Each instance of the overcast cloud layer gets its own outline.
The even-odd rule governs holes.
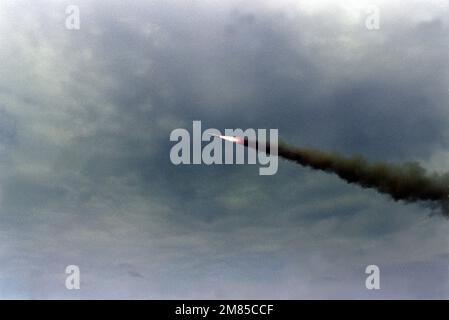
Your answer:
[[[282,161],[275,176],[259,176],[257,166],[174,166],[170,161],[170,132],[178,127],[191,130],[192,120],[201,120],[205,128],[276,128],[284,142],[364,156],[374,161],[419,161],[430,170],[449,171],[449,83],[448,74],[449,40],[449,6],[443,1],[368,1],[380,7],[381,30],[371,31],[365,27],[366,9],[363,1],[74,1],[1,1],[0,7],[0,298],[449,298],[449,221],[418,204],[397,203],[378,193],[349,185],[335,177]],[[376,263],[381,269],[381,291],[365,290],[365,266]],[[81,29],[73,32],[65,29],[65,7],[70,4],[80,5]],[[81,266],[81,290],[65,289],[65,266],[72,264]]]

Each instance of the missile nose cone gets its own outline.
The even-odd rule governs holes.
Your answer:
[[[242,144],[243,142],[243,140],[237,137],[231,136],[225,136],[211,133],[207,133],[208,135],[217,137],[223,140],[235,143]]]

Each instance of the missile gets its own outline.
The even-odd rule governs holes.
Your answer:
[[[211,136],[217,137],[223,140],[232,142],[234,143],[243,145],[245,147],[249,147],[255,149],[258,153],[259,151],[259,141],[257,140],[250,140],[246,137],[243,138],[234,136],[227,136],[210,133],[207,134]],[[265,152],[266,154],[270,154],[270,145],[268,141],[265,144],[265,150],[259,152]]]
[[[239,144],[243,144],[243,139],[239,138],[240,137],[228,136],[221,135],[209,133],[207,134],[211,136],[217,137],[223,140],[228,141]]]

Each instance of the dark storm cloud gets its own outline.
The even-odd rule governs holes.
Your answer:
[[[8,296],[55,297],[69,294],[61,290],[58,275],[67,264],[79,263],[87,273],[84,297],[228,297],[239,288],[242,297],[269,296],[265,289],[276,285],[278,297],[305,297],[314,283],[318,297],[332,286],[320,276],[331,274],[338,279],[349,261],[354,265],[387,260],[397,252],[407,261],[409,256],[425,259],[445,249],[444,225],[422,219],[422,208],[411,205],[405,208],[326,176],[283,163],[277,176],[261,178],[251,166],[175,167],[169,162],[169,132],[179,127],[190,128],[193,120],[203,120],[203,128],[278,128],[282,139],[297,144],[362,154],[375,159],[425,160],[447,144],[447,80],[445,75],[447,23],[430,9],[431,19],[423,21],[418,13],[404,17],[392,7],[384,17],[382,30],[370,32],[363,27],[363,20],[348,23],[343,9],[309,12],[300,9],[270,8],[268,4],[219,3],[167,1],[81,2],[81,31],[69,32],[63,28],[65,3],[29,4],[24,14],[24,5],[8,5],[7,18],[2,20],[5,48],[0,52],[4,77],[0,82],[1,205],[2,243],[6,257],[0,280],[12,292]],[[403,250],[411,243],[419,243],[412,251]],[[336,275],[328,271],[338,264]],[[119,282],[123,292],[114,291]],[[33,274],[50,274],[34,279]],[[385,220],[384,211],[393,213]]]
[[[391,158],[426,158],[433,148],[446,144],[447,133],[446,126],[447,109],[440,107],[446,103],[444,69],[438,66],[447,53],[447,46],[439,45],[439,51],[427,49],[428,42],[440,43],[444,35],[445,26],[437,17],[430,21],[417,23],[403,21],[411,31],[398,34],[391,28],[379,32],[381,39],[359,27],[332,24],[332,16],[328,17],[331,22],[316,24],[317,19],[301,13],[288,17],[282,12],[235,8],[223,9],[219,7],[199,5],[191,7],[178,5],[175,18],[167,18],[173,11],[170,5],[161,5],[158,10],[132,7],[127,14],[153,23],[147,27],[149,35],[141,30],[143,25],[120,19],[121,6],[112,6],[102,13],[103,5],[97,4],[96,14],[91,21],[101,21],[102,37],[83,38],[75,44],[90,50],[103,66],[97,71],[115,80],[114,85],[105,92],[113,104],[119,106],[139,119],[157,119],[163,112],[190,125],[188,120],[203,119],[215,127],[279,127],[282,134],[311,146],[321,146],[358,152],[379,159],[379,154]],[[345,45],[344,37],[359,43],[355,50],[340,52],[337,48]],[[154,104],[154,109],[141,112],[137,107],[146,103]],[[204,26],[211,16],[219,17],[211,24]],[[435,40],[423,43],[422,38]],[[385,17],[387,26],[391,22]]]

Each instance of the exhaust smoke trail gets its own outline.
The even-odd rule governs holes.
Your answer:
[[[358,185],[364,188],[371,188],[376,190],[381,193],[386,194],[396,201],[401,200],[407,202],[426,202],[433,208],[439,208],[444,215],[449,217],[449,173],[441,174],[434,173],[430,174],[422,167],[417,163],[407,163],[400,165],[388,163],[370,163],[364,158],[359,156],[349,157],[336,153],[325,152],[313,149],[294,147],[281,142],[278,146],[278,156],[306,167],[334,174],[349,183]],[[247,147],[252,145],[246,139],[241,139],[240,143]],[[270,147],[268,142],[266,148],[268,154]],[[258,150],[258,142],[256,141],[255,145]]]

